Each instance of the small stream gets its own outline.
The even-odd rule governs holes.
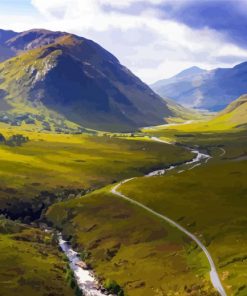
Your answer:
[[[87,268],[86,264],[81,260],[77,252],[74,251],[69,243],[63,239],[61,234],[60,233],[58,237],[59,245],[64,253],[67,257],[68,258],[71,270],[73,270],[76,281],[78,286],[85,296],[99,296],[110,295],[106,292],[104,292],[101,285],[94,275],[92,271],[88,269]]]
[[[197,150],[193,150],[189,149],[192,153],[196,155],[192,160],[184,163],[180,165],[175,165],[177,166],[172,165],[169,167],[165,169],[156,170],[147,174],[146,177],[150,177],[154,176],[163,175],[167,172],[176,168],[183,165],[183,166],[194,165],[188,169],[192,169],[197,166],[201,165],[203,160],[205,160],[205,162],[209,162],[208,161],[211,157],[210,155],[202,153],[201,152]],[[184,171],[179,171],[179,173],[183,172]],[[166,143],[165,141],[164,143]]]

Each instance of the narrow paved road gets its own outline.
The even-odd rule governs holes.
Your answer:
[[[182,226],[168,217],[157,212],[146,206],[138,201],[134,200],[118,191],[121,185],[126,183],[136,178],[130,178],[132,179],[127,179],[119,183],[111,189],[111,193],[126,200],[131,203],[146,210],[147,211],[152,214],[167,222],[181,231],[189,237],[201,248],[208,260],[210,267],[210,276],[211,282],[214,287],[219,293],[222,296],[227,296],[227,295],[221,282],[214,262],[211,255],[207,249],[203,244],[197,237]],[[191,151],[197,155],[193,160],[186,163],[188,165],[188,169],[192,169],[197,166],[201,164],[204,159],[206,163],[211,158],[209,155],[201,153],[195,149]],[[168,170],[175,168],[175,166],[171,166],[171,167],[165,170],[161,170],[150,173],[146,176],[150,177],[164,173]],[[158,142],[162,142],[168,144],[172,144],[157,138],[153,137],[152,139]],[[195,165],[191,167],[190,165],[195,163]]]
[[[226,150],[224,148],[220,148],[220,149],[222,152],[220,155],[220,157],[222,157],[226,154]]]

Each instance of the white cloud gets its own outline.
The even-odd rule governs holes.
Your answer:
[[[220,66],[231,66],[231,63],[226,63],[226,56],[231,56],[235,62],[240,62],[247,58],[247,51],[225,41],[222,35],[210,29],[194,30],[182,24],[169,20],[163,20],[157,17],[157,11],[149,10],[143,12],[139,15],[134,15],[122,13],[118,10],[105,9],[104,5],[108,4],[115,7],[128,7],[128,5],[138,2],[143,2],[143,0],[127,0],[123,1],[117,0],[32,0],[32,4],[40,14],[40,17],[25,20],[16,18],[13,24],[18,24],[20,29],[26,28],[30,28],[30,24],[35,23],[35,27],[42,27],[54,30],[60,30],[67,31],[87,37],[94,40],[117,56],[123,64],[124,64],[146,82],[152,82],[173,75],[187,67],[195,65],[209,69]],[[144,1],[153,4],[164,3],[164,0],[149,0]],[[0,17],[0,25],[6,21]],[[181,5],[182,2],[178,1],[176,5]]]

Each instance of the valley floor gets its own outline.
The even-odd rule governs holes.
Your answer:
[[[99,279],[103,283],[116,281],[124,290],[125,295],[135,296],[146,295],[219,295],[210,280],[208,259],[193,239],[179,229],[147,211],[145,207],[171,219],[201,241],[210,254],[219,274],[219,279],[228,295],[244,296],[247,292],[246,279],[247,268],[246,259],[246,216],[247,138],[245,132],[213,133],[186,132],[175,129],[171,130],[160,129],[146,132],[138,137],[129,137],[118,135],[106,135],[102,137],[84,136],[30,134],[31,141],[19,148],[0,147],[1,151],[7,155],[11,155],[0,169],[4,177],[1,184],[1,209],[5,209],[5,213],[18,215],[15,205],[23,201],[24,195],[27,210],[33,202],[33,194],[29,198],[24,194],[31,188],[36,195],[37,207],[42,200],[46,200],[41,216],[46,222],[60,230],[90,267],[94,269]],[[186,164],[192,160],[194,155],[182,146],[195,147],[211,157],[201,162]],[[153,174],[151,178],[141,177],[151,171],[167,168],[172,165],[178,166],[161,175]],[[112,188],[137,202],[135,204],[117,196]],[[152,137],[156,137],[179,144],[154,143]],[[110,183],[138,176],[128,182],[121,183],[121,188]],[[42,168],[44,179],[38,181],[38,174],[32,173]],[[10,181],[14,175],[16,181],[12,186],[14,190],[10,195]],[[31,221],[33,213],[28,210],[24,220]],[[21,174],[17,171],[20,160],[24,164]],[[40,194],[45,187],[49,194]],[[54,198],[46,199],[52,193]],[[70,295],[70,290],[63,295]],[[23,175],[27,181],[22,181]],[[9,195],[6,200],[6,191]]]

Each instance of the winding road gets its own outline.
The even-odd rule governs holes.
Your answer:
[[[121,193],[119,190],[122,185],[132,180],[138,178],[136,177],[128,179],[121,182],[116,185],[111,189],[111,193],[139,207],[143,208],[143,209],[165,221],[174,227],[175,227],[192,239],[201,249],[204,253],[207,259],[210,266],[210,276],[211,282],[213,286],[218,292],[222,296],[227,296],[227,295],[221,282],[214,262],[209,252],[202,242],[193,234],[186,229],[182,226],[168,217],[157,212],[148,207],[141,203]],[[190,161],[184,164],[188,166],[188,169],[192,169],[202,164],[204,160],[206,162],[212,157],[202,153],[196,150],[192,150],[190,151],[197,155],[195,157],[192,161]],[[176,166],[171,166],[167,169],[155,171],[148,174],[147,177],[150,177],[163,174],[167,171],[176,168]],[[173,144],[155,137],[152,137],[152,140],[163,143],[168,144]],[[183,171],[179,171],[179,173]]]
[[[220,148],[220,149],[222,152],[220,155],[220,157],[222,157],[226,154],[226,150],[224,148]]]

